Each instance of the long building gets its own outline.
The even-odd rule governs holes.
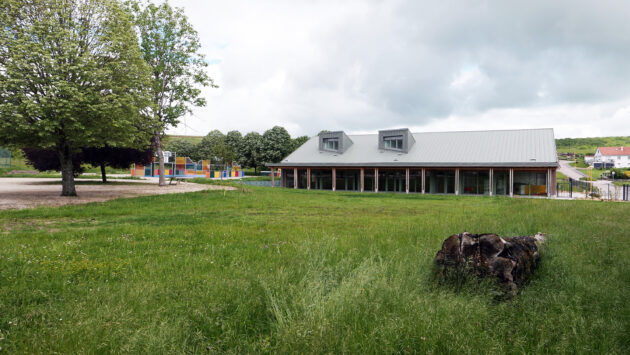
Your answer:
[[[378,134],[348,135],[342,131],[322,133],[313,137],[279,163],[269,165],[273,170],[281,169],[281,186],[288,188],[342,191],[419,193],[467,195],[503,195],[552,196],[555,191],[558,162],[553,129],[539,129],[414,133],[406,129],[380,130]]]

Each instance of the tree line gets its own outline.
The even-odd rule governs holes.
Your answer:
[[[277,163],[308,140],[309,136],[301,136],[292,138],[286,129],[280,126],[275,126],[261,134],[257,132],[250,132],[244,135],[235,130],[224,134],[218,130],[210,131],[198,144],[185,139],[171,138],[165,145],[166,150],[177,152],[178,156],[187,156],[195,161],[207,159],[213,164],[227,164],[237,163],[246,168],[254,168],[256,172],[270,163]]]

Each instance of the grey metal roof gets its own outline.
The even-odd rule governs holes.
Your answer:
[[[302,166],[373,166],[377,167],[394,166],[457,167],[494,167],[554,167],[558,164],[553,128],[539,129],[445,132],[413,133],[415,144],[411,146],[408,153],[403,153],[379,149],[378,134],[356,135],[348,135],[354,143],[343,154],[320,151],[318,136],[313,137],[278,164],[268,164],[273,167]]]

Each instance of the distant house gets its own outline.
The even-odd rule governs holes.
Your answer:
[[[584,158],[585,163],[591,165],[594,161],[594,156],[592,155],[585,155]]]
[[[600,163],[602,164],[609,163],[613,163],[615,168],[630,168],[630,147],[625,147],[598,147],[596,152],[594,156],[594,163]]]
[[[279,163],[268,165],[273,169],[281,170],[282,186],[288,188],[353,191],[487,195],[529,195],[548,196],[555,193],[556,173],[558,162],[553,129],[537,129],[424,133],[413,133],[405,128],[380,131],[376,134],[348,135],[342,131],[322,133],[312,138]]]

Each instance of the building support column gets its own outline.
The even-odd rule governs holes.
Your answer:
[[[425,194],[425,168],[422,168],[422,170],[421,175],[422,173],[421,180],[421,185],[422,191],[421,189],[422,194]]]
[[[332,168],[332,191],[336,191],[336,168]]]
[[[307,168],[307,190],[310,190],[311,188],[311,169],[309,168]]]
[[[550,197],[551,181],[551,169],[548,168],[547,170],[546,187],[546,193],[547,197]]]
[[[374,191],[377,192],[378,192],[378,185],[379,181],[377,180],[379,180],[378,175],[378,168],[375,168],[375,180],[374,178],[375,183],[375,187]]]
[[[489,170],[489,196],[493,196],[493,174],[494,170],[495,169],[491,168]]]
[[[408,195],[409,191],[410,176],[410,172],[409,168],[406,168],[406,192]]]
[[[281,187],[285,188],[286,186],[286,171],[283,171],[283,169],[279,169],[279,171],[281,175]]]
[[[455,171],[455,195],[459,195],[460,194],[459,187],[459,174],[460,170],[457,168]]]
[[[364,176],[365,176],[364,172],[364,168],[361,168],[360,171],[360,192],[364,192]]]
[[[511,168],[509,170],[509,193],[510,197],[513,197],[514,194],[513,193],[514,181],[513,183],[514,175],[514,170],[515,169]]]
[[[297,189],[298,187],[298,169],[296,168],[294,168],[294,178],[293,176],[294,189]]]
[[[271,187],[273,188],[275,184],[275,172],[274,170],[276,169],[271,168]]]
[[[557,181],[556,168],[552,168],[551,170],[552,174],[551,178],[552,184],[552,188],[551,195],[553,196],[557,194]]]

